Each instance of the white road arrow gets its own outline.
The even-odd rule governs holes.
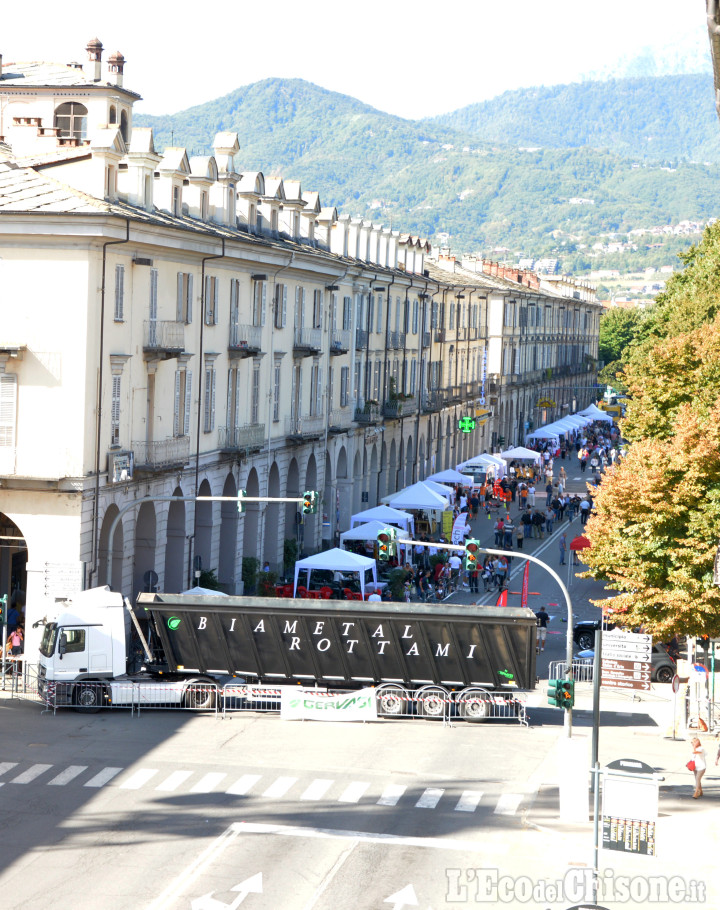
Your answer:
[[[235,910],[244,900],[247,895],[251,893],[262,893],[262,872],[257,874],[232,888],[232,892],[239,892],[237,897],[229,904],[223,902],[216,899],[212,896],[214,892],[210,892],[204,896],[194,899],[191,903],[191,910]]]
[[[403,889],[385,899],[384,903],[393,903],[393,910],[400,910],[407,906],[418,906],[418,901],[413,886],[410,884]]]

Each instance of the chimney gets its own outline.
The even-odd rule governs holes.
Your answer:
[[[86,50],[88,54],[88,60],[94,64],[93,81],[98,82],[101,80],[101,66],[103,46],[98,38],[93,38],[87,43]]]
[[[125,59],[123,55],[118,51],[117,51],[108,58],[108,73],[111,75],[109,81],[114,82],[118,87],[122,87],[123,83],[123,74]]]

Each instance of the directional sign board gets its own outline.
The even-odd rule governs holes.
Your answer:
[[[656,826],[658,815],[659,782],[653,768],[640,760],[622,759],[610,763],[604,770],[603,777],[602,842],[603,849],[656,856]]]
[[[601,686],[623,689],[638,689],[648,691],[650,687],[651,669],[652,637],[646,634],[626,632],[618,630],[603,634],[601,656]]]

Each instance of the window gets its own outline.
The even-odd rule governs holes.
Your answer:
[[[412,320],[412,333],[417,334],[418,330],[419,318],[419,303],[417,299],[413,301]]]
[[[202,220],[208,220],[208,195],[206,191],[201,192],[200,216]]]
[[[219,278],[205,275],[205,298],[204,303],[205,325],[215,325],[218,321],[218,298]]]
[[[111,408],[111,445],[119,445],[120,431],[121,388],[121,376],[113,374],[112,379]]]
[[[452,330],[455,326],[455,304],[451,302],[449,309],[449,329]]]
[[[337,294],[331,292],[330,305],[330,315],[331,325],[333,330],[337,329]]]
[[[86,139],[87,127],[87,108],[82,104],[75,102],[62,103],[55,111],[54,120],[54,126],[58,131],[58,136],[62,138],[72,138],[79,141]]]
[[[150,332],[151,344],[155,345],[157,341],[156,333],[157,331],[157,315],[158,293],[158,270],[155,268],[151,268],[150,275],[149,302],[149,310]]]
[[[403,332],[406,334],[409,332],[410,326],[409,317],[410,319],[410,306],[409,301],[406,297],[404,304]]]
[[[348,387],[349,381],[349,366],[345,366],[341,368],[340,387],[340,407],[347,407],[349,400],[349,391]]]
[[[362,376],[362,365],[360,361],[356,361],[355,366],[355,374],[354,378],[355,386],[355,398],[357,402],[360,402],[362,398],[362,386],[361,382]]]
[[[322,328],[322,312],[323,294],[321,290],[316,289],[313,293],[313,329]]]
[[[191,324],[192,320],[193,275],[191,273],[177,272],[177,298],[176,321],[187,324]]]
[[[401,301],[400,297],[395,297],[395,307],[394,332],[400,332],[400,321]]]
[[[251,424],[257,424],[259,420],[260,384],[260,362],[258,358],[254,358],[253,363],[251,393]]]
[[[410,375],[410,394],[415,394],[416,390],[417,368],[417,362],[414,358],[411,362]]]
[[[277,329],[285,328],[287,316],[287,286],[283,284],[277,284],[275,290],[275,307],[274,324]]]
[[[17,374],[3,373],[0,377],[0,449],[7,447],[15,448],[17,401]]]
[[[383,308],[383,296],[379,295],[377,299],[377,316],[376,331],[380,333],[384,331],[384,328],[382,320]]]
[[[310,416],[319,416],[322,412],[322,372],[318,363],[313,363],[311,369],[310,384]]]
[[[382,367],[382,360],[377,360],[375,364],[375,370],[373,388],[373,398],[378,401],[380,400],[381,379]]]
[[[115,322],[122,322],[124,319],[124,266],[120,265],[116,265],[115,272],[115,295],[114,318]]]
[[[60,650],[64,653],[83,652],[85,649],[85,629],[76,629],[64,628],[61,633],[60,640]]]
[[[216,372],[214,368],[211,364],[206,363],[205,374],[204,411],[204,432],[209,433],[213,431],[215,427],[215,406],[216,384]]]
[[[280,400],[281,378],[281,362],[280,358],[276,358],[274,366],[273,385],[273,421],[278,422],[280,418]]]
[[[439,320],[439,305],[437,302],[433,301],[431,305],[431,328],[437,328]]]
[[[343,299],[343,307],[342,330],[350,330],[352,323],[352,300],[350,296],[345,296]]]
[[[253,293],[253,326],[265,326],[266,293],[266,281],[255,281]]]
[[[115,105],[111,105],[109,109],[109,116],[108,120],[109,124],[113,125],[117,123],[117,113]]]
[[[367,330],[371,332],[374,326],[374,317],[375,297],[371,293],[368,297],[368,317]]]
[[[180,186],[174,185],[172,191],[172,214],[179,217],[181,214],[181,191]]]
[[[231,279],[230,284],[230,341],[231,345],[236,345],[239,340],[238,336],[239,326],[239,279]]]
[[[120,131],[124,141],[127,143],[128,139],[128,117],[126,111],[122,110],[120,116]]]
[[[295,292],[295,303],[294,326],[296,333],[301,333],[304,328],[305,289],[303,287],[297,286]]]
[[[236,368],[228,369],[227,404],[226,423],[229,430],[235,429],[239,424],[240,392],[240,371]]]
[[[174,437],[186,436],[190,434],[191,412],[191,391],[192,373],[188,370],[177,370],[175,374],[175,388],[173,433]]]
[[[327,393],[328,409],[332,411],[334,399],[334,369],[331,365],[328,369],[328,376]]]

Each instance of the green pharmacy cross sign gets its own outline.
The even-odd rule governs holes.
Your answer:
[[[468,416],[464,416],[458,420],[458,428],[464,433],[469,433],[473,431],[476,426],[476,422],[474,418]]]

